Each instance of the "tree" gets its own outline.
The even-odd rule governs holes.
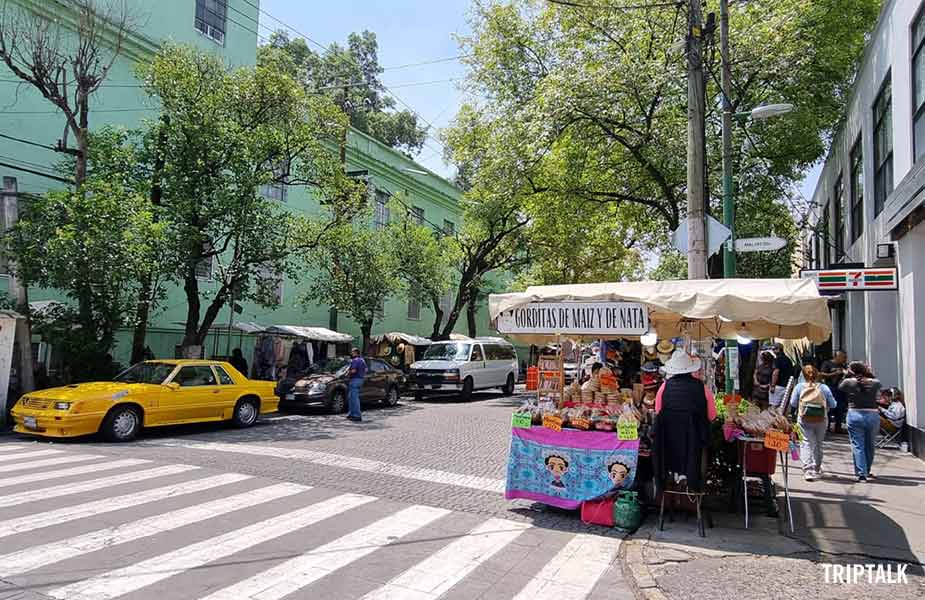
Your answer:
[[[60,289],[75,304],[57,308],[46,320],[46,328],[56,332],[71,376],[78,381],[105,375],[110,361],[103,360],[113,347],[115,332],[124,325],[136,295],[137,281],[155,268],[151,258],[163,235],[163,228],[155,223],[146,198],[119,182],[90,178],[74,191],[56,191],[33,197],[8,237],[11,251],[17,263],[18,274],[27,284]]]
[[[347,314],[361,326],[363,349],[369,346],[372,327],[386,300],[398,286],[395,257],[392,252],[386,251],[389,235],[383,230],[372,230],[365,219],[358,219],[355,223],[343,225],[334,230],[328,232],[319,248],[307,255],[307,262],[316,270],[304,299],[306,304],[319,303],[331,306]]]
[[[384,238],[390,253],[395,259],[395,273],[401,293],[405,296],[430,305],[435,313],[431,336],[434,340],[439,338],[441,325],[445,317],[441,300],[450,289],[454,262],[458,255],[459,248],[454,233],[436,231],[430,226],[417,223],[408,212],[406,205],[399,201],[394,201],[390,214],[397,215],[384,230]]]
[[[550,198],[572,203],[609,203],[615,208],[610,218],[633,230],[630,237],[643,249],[666,248],[667,232],[678,226],[686,210],[686,106],[685,58],[677,43],[686,36],[687,21],[682,4],[661,3],[631,10],[608,10],[596,3],[552,3],[536,0],[478,2],[473,11],[472,34],[461,39],[470,69],[469,88],[485,100],[464,110],[464,120],[474,116],[505,143],[482,157],[479,170],[491,163],[506,164],[528,182],[526,191],[538,198],[526,208],[536,218]],[[797,108],[790,116],[750,126],[753,142],[737,150],[739,168],[738,202],[750,198],[757,206],[788,202],[789,185],[822,155],[840,115],[866,34],[877,18],[878,0],[783,0],[772,3],[736,3],[731,6],[734,110],[743,111],[763,103],[790,102]],[[707,86],[707,149],[710,180],[718,181],[721,122],[717,47],[711,38],[706,54]],[[720,185],[707,186],[714,211],[720,203]]]
[[[147,125],[145,135],[153,161],[160,166],[152,171],[160,199],[157,213],[167,235],[160,261],[167,277],[182,285],[188,303],[183,344],[189,353],[197,353],[221,309],[233,301],[252,301],[265,305],[275,305],[275,296],[269,291],[284,275],[296,276],[294,255],[317,247],[327,232],[349,219],[361,199],[357,186],[346,177],[329,145],[343,128],[345,117],[327,98],[308,94],[284,72],[264,66],[227,69],[216,55],[185,46],[165,45],[152,62],[139,68],[146,90],[162,107],[160,119]],[[294,213],[279,198],[281,190],[304,185],[322,202],[317,217]]]
[[[92,95],[99,90],[121,52],[126,38],[134,31],[134,24],[123,2],[102,3],[95,0],[74,0],[62,6],[39,8],[12,7],[4,0],[0,22],[0,57],[10,71],[24,83],[32,86],[64,115],[66,124],[57,148],[74,157],[74,182],[79,188],[87,177],[88,144]],[[71,148],[68,141],[68,133],[73,134],[76,148]]]
[[[395,101],[387,92],[379,77],[383,70],[378,61],[378,45],[375,33],[367,31],[349,34],[346,47],[333,43],[324,53],[313,52],[302,38],[291,39],[284,30],[271,33],[269,43],[258,50],[258,61],[262,64],[272,64],[288,73],[303,84],[308,92],[327,96],[348,115],[351,126],[378,139],[387,145],[412,156],[421,150],[426,138],[426,129],[420,125],[415,114],[407,110],[395,111]]]

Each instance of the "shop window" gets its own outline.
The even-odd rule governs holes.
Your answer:
[[[893,187],[893,141],[892,137],[891,76],[888,74],[874,103],[873,111],[874,133],[874,217],[880,214],[885,204],[886,199]]]
[[[835,248],[835,259],[837,263],[845,254],[844,217],[844,186],[842,174],[838,174],[834,188],[833,225],[833,236]]]
[[[862,140],[860,135],[859,135],[850,153],[851,193],[851,241],[854,242],[863,234],[864,226],[864,220],[863,187],[864,183],[863,162]]]
[[[913,117],[914,159],[917,163],[925,154],[925,4],[923,4],[913,22],[912,29],[912,59]]]
[[[226,29],[227,11],[227,0],[196,0],[195,25],[196,29],[206,36],[220,44],[224,43]]]
[[[390,215],[388,203],[390,197],[387,191],[377,189],[375,192],[374,207],[374,228],[377,230],[383,230],[388,224],[390,219]]]

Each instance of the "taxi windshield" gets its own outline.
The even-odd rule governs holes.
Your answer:
[[[127,383],[132,383],[153,384],[158,385],[163,384],[169,375],[174,371],[175,365],[169,363],[151,362],[144,362],[133,365],[115,377],[115,381]]]

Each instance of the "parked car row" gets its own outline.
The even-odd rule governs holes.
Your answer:
[[[69,385],[29,393],[20,398],[11,411],[15,432],[53,438],[74,437],[98,433],[111,442],[126,442],[135,439],[142,428],[213,421],[227,421],[238,427],[251,427],[261,414],[320,405],[334,414],[346,411],[349,357],[335,358],[313,365],[303,374],[276,382],[249,380],[227,362],[204,360],[156,360],[139,363],[125,370],[112,381]],[[360,394],[361,403],[395,406],[403,393],[412,392],[417,400],[426,396],[454,394],[467,401],[475,390],[499,388],[507,395],[513,394],[518,366],[514,347],[500,338],[480,338],[475,340],[438,342],[431,345],[422,360],[412,364],[408,375],[378,358],[366,358],[367,372]]]

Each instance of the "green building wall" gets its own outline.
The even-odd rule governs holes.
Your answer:
[[[149,60],[164,40],[191,44],[219,53],[229,66],[254,65],[256,58],[257,0],[229,0],[225,40],[220,45],[194,28],[195,0],[126,0],[129,11],[138,25],[104,84],[92,99],[91,128],[112,125],[130,128],[157,116],[157,108],[145,97],[133,72],[138,61]],[[19,193],[40,194],[65,184],[28,170],[50,173],[62,157],[53,151],[32,144],[54,146],[64,130],[64,116],[27,84],[21,84],[5,66],[0,66],[0,133],[20,140],[0,139],[0,177],[16,177]],[[371,184],[392,194],[402,193],[405,202],[423,209],[425,221],[442,227],[445,220],[461,226],[459,206],[460,192],[454,185],[374,139],[358,131],[351,131],[348,140],[347,171],[366,171]],[[283,282],[283,302],[275,309],[244,303],[242,314],[233,315],[234,322],[253,321],[267,325],[274,324],[330,326],[330,307],[302,305],[301,299],[311,274],[306,272],[304,277]],[[174,355],[174,347],[181,342],[186,303],[182,288],[171,286],[165,301],[151,318],[147,342],[157,357]],[[407,301],[398,297],[387,300],[383,317],[374,324],[373,333],[399,331],[428,336],[433,326],[433,311],[423,304],[419,319],[409,319]],[[246,335],[234,333],[229,340],[227,328],[231,315],[226,307],[219,316],[205,345],[206,355],[225,355],[227,347],[242,347],[248,357],[253,341]],[[66,21],[69,17],[67,3],[56,0],[14,0],[10,3]],[[285,204],[293,210],[310,212],[318,208],[317,200],[304,188],[289,188]],[[122,331],[118,337],[113,358],[124,365],[130,357],[131,331]],[[55,290],[29,289],[30,301],[64,300],[64,295]],[[359,338],[359,326],[343,315],[339,315],[336,329]],[[478,321],[481,335],[488,332],[487,309],[481,308]],[[201,282],[203,293],[214,292],[216,283]],[[0,292],[8,288],[8,277],[0,277]],[[457,325],[457,331],[465,331],[464,317]]]

